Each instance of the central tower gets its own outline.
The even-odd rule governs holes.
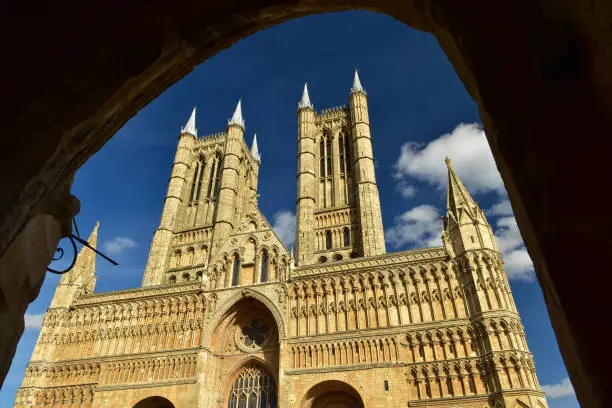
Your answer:
[[[306,84],[298,109],[298,156],[296,230],[296,262],[298,266],[356,257],[380,255],[386,253],[379,196],[375,175],[368,108],[367,95],[361,84],[356,70],[348,106],[325,109],[318,115],[311,102]]]

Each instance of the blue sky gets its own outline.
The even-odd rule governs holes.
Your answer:
[[[260,208],[288,245],[292,245],[294,227],[297,124],[296,110],[304,82],[308,81],[311,100],[317,110],[347,104],[354,68],[358,67],[362,83],[368,93],[374,150],[388,252],[439,244],[439,218],[445,207],[445,155],[450,155],[455,169],[480,204],[494,228],[506,263],[513,291],[534,357],[540,382],[550,392],[549,405],[555,408],[578,407],[550,323],[541,292],[508,204],[506,194],[482,131],[477,108],[434,38],[383,15],[363,12],[346,12],[305,17],[259,32],[214,56],[134,116],[76,175],[73,192],[81,201],[81,212],[77,218],[81,233],[87,237],[97,219],[101,222],[98,245],[121,264],[116,268],[98,257],[98,292],[139,287],[152,235],[158,225],[179,131],[185,123],[194,105],[198,107],[197,126],[200,135],[224,130],[238,99],[242,98],[248,144],[256,131],[262,158],[259,182]],[[37,300],[30,305],[27,327],[0,395],[0,408],[11,406],[38,335],[41,315],[48,306],[58,278],[49,273]]]

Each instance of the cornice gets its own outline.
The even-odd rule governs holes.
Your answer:
[[[390,267],[402,264],[419,263],[424,261],[428,262],[435,261],[448,261],[450,258],[444,247],[429,248],[406,251],[363,258],[352,259],[321,264],[315,264],[297,267],[290,272],[290,279],[296,279],[324,274],[348,272],[357,272],[363,269],[382,267]]]
[[[407,325],[395,326],[391,328],[366,329],[358,330],[345,331],[327,334],[293,337],[289,337],[285,339],[288,344],[299,344],[312,342],[329,341],[355,339],[362,339],[372,337],[386,336],[400,334],[405,334],[409,332],[435,330],[440,329],[440,330],[452,327],[463,327],[471,325],[468,318],[461,319],[429,322],[425,323],[414,323]]]
[[[143,287],[96,294],[96,293],[84,295],[75,300],[73,307],[81,307],[95,305],[99,305],[113,302],[122,301],[141,300],[156,297],[179,294],[183,295],[188,294],[196,294],[202,292],[202,283],[180,283]]]
[[[27,367],[59,367],[69,365],[77,365],[110,363],[118,361],[124,362],[142,360],[149,360],[159,358],[173,357],[190,356],[195,356],[203,349],[200,347],[195,347],[195,348],[172,350],[165,350],[153,352],[126,354],[121,354],[106,356],[93,357],[78,359],[47,361],[30,361]]]

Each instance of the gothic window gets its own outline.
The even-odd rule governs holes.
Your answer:
[[[219,161],[215,176],[215,186],[213,196],[216,199],[218,196],[219,191],[220,187],[220,181],[221,173],[223,166],[223,162]]]
[[[198,173],[196,168],[196,172],[194,175],[195,177],[195,174],[198,174],[197,180],[196,192],[195,197],[195,201],[199,201],[202,187],[202,181],[205,164],[203,160],[204,159],[200,159],[199,164],[198,162],[199,171]]]
[[[328,230],[325,232],[326,248],[328,250],[332,248],[332,234],[330,230]]]
[[[277,391],[272,377],[263,369],[255,365],[250,365],[242,369],[239,373],[231,389],[229,399],[228,408],[277,408]]]
[[[343,239],[344,245],[345,247],[350,246],[350,232],[349,228],[344,228],[343,233]]]
[[[350,146],[350,142],[349,137],[345,134],[344,141],[344,155],[346,159],[346,172],[349,173],[351,168],[351,161]]]
[[[192,184],[191,187],[190,196],[189,201],[192,202],[196,200],[196,187],[198,184],[198,177],[201,177],[200,167],[201,165],[201,161],[198,161],[195,166]]]
[[[264,249],[262,252],[261,261],[261,276],[260,281],[262,282],[266,282],[268,278],[268,251]]]
[[[327,174],[329,177],[332,173],[332,161],[330,156],[328,156],[327,159]]]
[[[211,168],[209,179],[207,192],[207,196],[208,198],[212,198],[213,189],[215,180],[216,169],[218,165],[218,158],[215,158],[212,163]]]
[[[235,287],[238,283],[239,272],[240,266],[240,261],[238,255],[235,255],[234,258],[233,266],[232,279],[231,285]]]
[[[175,256],[175,267],[179,267],[181,264],[181,251],[179,250],[180,251],[176,251]]]
[[[320,177],[324,177],[325,175],[325,160],[326,159],[322,158],[320,160]]]

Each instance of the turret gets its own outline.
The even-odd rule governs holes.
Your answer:
[[[372,256],[386,253],[378,187],[376,181],[369,119],[367,95],[360,81],[357,70],[355,70],[353,85],[349,99],[352,128],[352,136],[353,154],[356,194],[356,200],[360,221],[361,244],[363,249],[363,256]]]
[[[316,161],[315,111],[309,97],[307,85],[305,83],[302,98],[298,105],[298,162],[297,185],[296,218],[296,257],[295,261],[298,266],[305,265],[312,263],[315,249],[314,238],[314,221],[316,176],[314,172]]]
[[[245,129],[242,114],[241,101],[239,100],[233,115],[228,122],[225,149],[223,157],[217,208],[214,229],[215,253],[224,242],[226,238],[234,227],[238,194],[237,187],[239,185],[240,163],[240,158],[244,142],[243,138]]]
[[[90,248],[84,246],[78,254],[73,268],[61,276],[60,280],[57,286],[49,308],[68,308],[80,294],[93,293],[96,281],[95,269],[96,259],[96,253]],[[92,232],[87,241],[91,247],[97,248],[97,237],[99,226],[99,222],[97,222]]]
[[[163,273],[168,256],[169,246],[174,230],[179,209],[183,201],[183,192],[188,174],[197,137],[196,120],[196,110],[195,106],[188,121],[181,130],[166,197],[159,227],[154,234],[144,275],[142,285],[146,286],[157,285],[163,283]]]
[[[447,156],[446,163],[448,170],[447,209],[443,227],[443,242],[450,254],[459,256],[467,251],[481,249],[489,249],[497,252],[497,247],[492,229],[485,216],[484,212],[472,198],[463,184],[452,168],[450,159]]]

